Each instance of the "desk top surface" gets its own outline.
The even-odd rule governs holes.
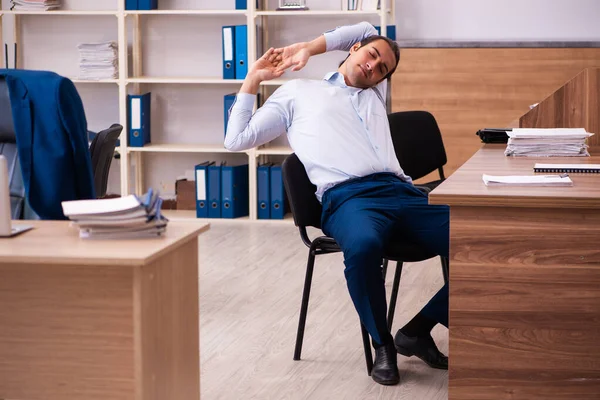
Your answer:
[[[71,226],[69,221],[13,221],[13,224],[32,225],[34,229],[12,238],[0,238],[0,263],[7,263],[91,265],[114,265],[133,266],[147,264],[163,254],[176,248],[195,238],[201,233],[209,229],[209,224],[192,222],[169,222],[166,233],[161,237],[149,239],[115,240],[101,240],[79,239],[79,228]]]
[[[529,175],[534,174],[533,167],[535,163],[593,164],[600,164],[600,156],[584,157],[504,157],[505,144],[486,144],[470,159],[439,186],[429,194],[429,203],[434,204],[447,204],[451,206],[499,206],[522,207],[555,208],[600,208],[600,174],[569,174],[574,186],[568,187],[496,186],[490,187],[483,184],[482,174],[497,175]]]

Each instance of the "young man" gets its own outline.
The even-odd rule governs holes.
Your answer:
[[[397,384],[399,380],[396,351],[406,356],[416,355],[432,367],[447,369],[447,357],[440,353],[429,333],[437,323],[448,325],[448,287],[444,286],[416,316],[392,338],[387,326],[385,288],[381,270],[383,250],[390,240],[405,240],[430,249],[437,254],[448,257],[449,237],[449,212],[447,206],[429,206],[426,196],[412,185],[411,179],[403,173],[395,154],[385,107],[386,79],[395,71],[399,58],[399,50],[396,44],[384,37],[376,36],[376,30],[368,23],[364,22],[330,31],[308,43],[299,43],[280,49],[271,49],[252,66],[230,111],[225,147],[231,150],[243,150],[266,143],[286,132],[292,148],[305,167],[308,177],[317,188],[316,196],[323,205],[322,224],[323,232],[337,241],[343,251],[347,283],[351,297],[362,322],[370,333],[376,353],[372,376],[380,384]],[[295,79],[284,84],[252,115],[255,96],[261,82],[280,77],[286,69],[300,70],[310,57],[331,50],[349,51],[349,55],[336,72],[328,73],[323,80]]]

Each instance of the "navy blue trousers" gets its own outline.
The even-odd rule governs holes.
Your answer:
[[[347,284],[353,302],[362,322],[375,342],[382,343],[390,336],[386,319],[387,308],[384,281],[381,268],[384,250],[389,240],[404,240],[430,250],[436,254],[447,257],[449,253],[449,207],[441,205],[429,205],[427,196],[412,185],[404,182],[392,173],[378,173],[371,175],[346,181],[326,191],[323,197],[322,229],[325,234],[335,239],[343,251]],[[448,286],[444,285],[421,311],[425,316],[448,327]]]

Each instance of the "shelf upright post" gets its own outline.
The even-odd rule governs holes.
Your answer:
[[[381,36],[387,37],[388,12],[387,0],[381,0],[381,7],[379,11],[380,17]],[[386,111],[388,114],[391,113],[391,102],[392,80],[390,76],[387,80],[386,103]],[[393,17],[393,0],[390,5]],[[393,21],[394,19],[390,19]]]
[[[117,23],[118,27],[118,42],[119,76],[118,80],[119,92],[119,109],[120,123],[124,128],[120,137],[120,145],[119,149],[120,155],[120,160],[121,196],[125,196],[129,194],[130,190],[129,183],[129,169],[130,171],[128,148],[128,137],[129,127],[127,121],[127,76],[128,72],[127,57],[127,47],[126,26],[124,5],[125,1],[118,1]]]
[[[4,48],[3,27],[3,23],[4,15],[2,6],[2,2],[0,0],[0,56],[1,58],[0,63],[4,64],[4,60],[6,60],[7,55],[4,54]],[[8,65],[5,65],[4,68],[8,68]]]
[[[257,219],[257,181],[256,177],[257,165],[257,161],[256,148],[252,148],[247,153],[249,168],[249,219],[252,221]],[[256,14],[256,4],[254,0],[247,0],[247,21],[248,43],[248,63],[249,69],[257,59]]]
[[[16,54],[13,53],[14,65],[13,64],[12,68],[17,68],[22,66],[22,63],[20,61],[22,56],[20,37],[21,26],[21,22],[20,15],[14,14],[13,36],[15,45],[14,44],[13,50]],[[9,65],[13,61],[9,57]]]
[[[141,77],[143,73],[142,56],[142,37],[141,16],[137,14],[133,16],[133,75],[136,77]],[[143,160],[143,152],[135,152],[133,156],[135,164],[135,190],[136,194],[141,195],[144,191]],[[135,94],[141,94],[141,83],[133,83],[133,90]]]

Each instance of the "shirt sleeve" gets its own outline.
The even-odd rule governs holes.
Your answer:
[[[294,80],[283,85],[273,93],[263,105],[252,115],[253,107],[256,95],[244,93],[238,93],[236,99],[229,112],[229,118],[224,145],[226,149],[233,151],[241,151],[262,145],[276,138],[287,131],[292,120],[296,84]]]
[[[338,50],[347,51],[356,43],[361,41],[366,38],[377,34],[377,30],[369,22],[361,22],[357,24],[338,27],[335,29],[324,33],[326,41],[326,51]]]

